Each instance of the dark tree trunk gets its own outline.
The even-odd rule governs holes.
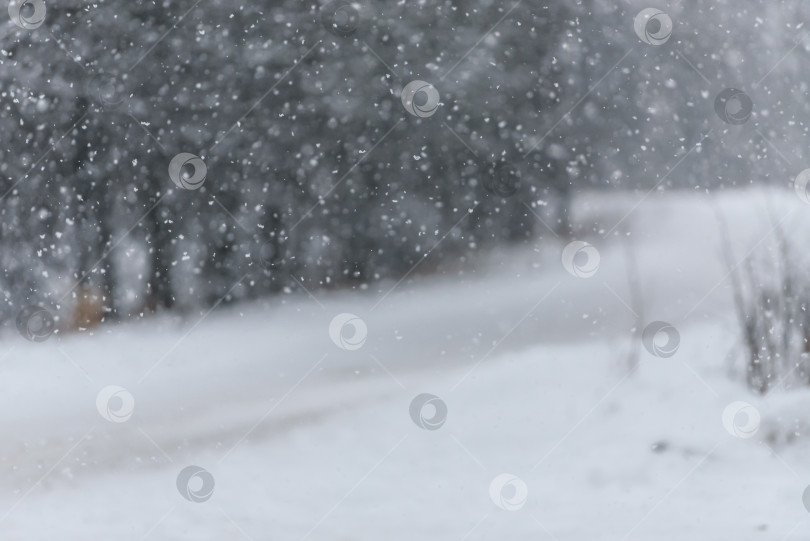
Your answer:
[[[105,319],[116,320],[119,316],[116,300],[117,290],[117,282],[115,256],[113,252],[108,253],[114,242],[112,224],[114,203],[109,200],[111,190],[103,190],[99,198],[99,206],[97,214],[99,227],[99,251],[106,256],[100,264],[102,268],[103,307]]]
[[[164,202],[159,202],[151,212],[151,230],[147,240],[150,246],[151,266],[151,271],[147,287],[147,300],[146,305],[149,310],[170,309],[175,305],[175,295],[170,278],[171,250],[171,227],[166,223],[169,213]]]
[[[258,266],[260,271],[264,277],[262,281],[262,289],[266,292],[274,293],[281,290],[286,281],[282,275],[281,267],[284,259],[283,230],[283,225],[279,210],[274,207],[266,207],[261,221],[263,234],[255,241],[256,246],[252,249],[259,251],[254,258],[254,264]]]

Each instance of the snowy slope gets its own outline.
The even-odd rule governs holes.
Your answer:
[[[736,337],[711,199],[691,194],[647,199],[606,239],[602,237],[642,198],[600,198],[599,204],[578,204],[578,222],[601,224],[581,235],[600,250],[600,268],[592,278],[574,278],[559,263],[563,243],[547,240],[530,249],[494,254],[458,276],[408,279],[387,296],[393,282],[374,292],[301,294],[278,299],[271,305],[227,308],[181,323],[163,318],[102,328],[93,336],[63,336],[35,345],[9,333],[4,341],[0,401],[2,484],[0,527],[3,539],[190,539],[556,539],[563,540],[680,539],[805,539],[810,525],[801,495],[810,480],[805,438],[783,443],[810,402],[808,391],[795,390],[763,399],[750,395],[742,385],[733,347]],[[787,231],[799,231],[806,208],[791,198],[757,192],[725,195],[719,202],[730,221],[738,257],[764,242],[772,228],[763,201],[772,198],[777,217],[788,217]],[[658,358],[641,349],[639,368],[629,372],[627,358],[635,319],[628,289],[625,232],[630,230],[644,291],[643,319],[669,321],[680,331],[681,345],[674,357]],[[760,431],[748,440],[731,436],[720,419],[725,408],[735,400],[752,403],[762,415]],[[340,350],[329,338],[330,320],[346,312],[358,315],[368,326],[368,341],[356,351]],[[175,485],[179,471],[196,464],[212,473],[216,486],[210,500],[196,504],[182,499]],[[136,401],[131,419],[119,424],[104,420],[97,409],[97,393],[109,384],[126,388]],[[430,392],[447,403],[447,422],[438,430],[419,429],[408,414],[412,399]],[[519,477],[528,489],[524,504],[515,512],[499,508],[490,496],[490,481],[505,472]]]

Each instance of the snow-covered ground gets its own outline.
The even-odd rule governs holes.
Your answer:
[[[737,259],[769,241],[768,201],[788,232],[799,236],[810,209],[788,194],[746,191],[712,199],[698,194],[652,195],[635,208],[642,195],[611,197],[600,193],[576,207],[582,237],[599,250],[600,268],[591,278],[575,278],[561,264],[562,241],[545,240],[529,250],[505,250],[440,277],[417,276],[374,292],[297,294],[279,297],[270,304],[224,308],[181,323],[165,318],[98,328],[92,336],[58,335],[43,343],[27,343],[11,332],[4,336],[0,380],[0,476],[0,537],[4,540],[170,539],[175,540],[409,540],[413,539],[708,540],[807,539],[810,520],[801,495],[810,482],[809,446],[803,433],[784,444],[810,405],[808,389],[776,393],[764,399],[750,394],[742,383],[737,338],[713,205],[719,205],[730,222]],[[637,370],[627,366],[637,311],[646,322],[663,320],[678,328],[681,346],[671,358],[655,357],[641,347]],[[368,327],[368,339],[358,350],[342,350],[329,339],[330,321],[340,313],[355,313]],[[736,400],[752,403],[762,417],[759,431],[751,438],[733,437],[721,421],[725,408]],[[216,483],[211,498],[197,504],[183,498],[177,488],[178,473],[191,464],[207,469]],[[126,389],[134,398],[132,417],[122,423],[106,421],[97,408],[97,393],[112,384]],[[447,405],[447,421],[437,430],[422,429],[411,419],[411,400],[423,393],[433,394]],[[628,286],[628,252],[637,259],[644,304],[633,303]],[[491,483],[504,473],[519,478],[499,491]],[[113,415],[126,403],[110,400]],[[631,209],[614,234],[605,235]]]

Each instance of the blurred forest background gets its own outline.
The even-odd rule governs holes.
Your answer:
[[[377,281],[400,279],[441,240],[425,268],[463,259],[492,246],[553,237],[533,212],[563,239],[577,226],[569,206],[578,193],[603,190],[714,189],[764,183],[787,185],[801,168],[810,115],[806,70],[809,48],[802,23],[810,14],[810,4],[756,0],[651,3],[667,12],[675,25],[671,39],[660,47],[642,43],[634,31],[633,18],[649,2],[588,0],[402,2],[390,0],[350,4],[358,18],[355,32],[337,32],[327,24],[336,5],[298,0],[263,0],[242,4],[221,0],[97,0],[48,2],[44,24],[29,30],[5,22],[1,41],[0,251],[5,318],[14,318],[24,305],[38,304],[63,313],[89,295],[97,298],[106,319],[126,318],[156,310],[194,310],[304,287],[374,288]],[[743,89],[755,103],[750,121],[740,127],[723,123],[714,112],[715,96],[728,87]],[[208,177],[199,190],[180,190],[168,177],[169,162],[182,151],[202,157]],[[399,94],[411,80],[429,81],[441,95],[435,115],[418,119],[403,108]]]

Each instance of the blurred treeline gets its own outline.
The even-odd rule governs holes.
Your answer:
[[[760,182],[788,183],[801,168],[809,117],[802,22],[810,12],[802,3],[759,0],[651,2],[672,16],[673,37],[661,47],[645,44],[634,34],[633,17],[650,3],[591,0],[448,0],[439,2],[380,0],[353,4],[360,17],[356,32],[344,37],[324,27],[323,4],[312,1],[144,0],[48,1],[45,24],[30,31],[5,23],[2,40],[0,255],[8,316],[31,302],[63,310],[85,291],[101,292],[106,318],[124,317],[158,309],[196,309],[301,287],[376,287],[375,282],[400,278],[442,240],[429,259],[434,265],[500,244],[553,236],[528,209],[533,209],[561,239],[571,235],[575,220],[569,209],[572,197],[601,190],[710,189]],[[754,101],[753,117],[743,126],[727,126],[714,113],[714,97],[727,86],[743,89]],[[202,189],[178,190],[168,177],[168,162],[181,151],[201,156],[209,170]],[[404,84],[416,79],[432,83],[442,100],[436,115],[421,119],[407,113],[399,98]],[[517,192],[507,196],[484,187],[505,170],[520,176]]]

